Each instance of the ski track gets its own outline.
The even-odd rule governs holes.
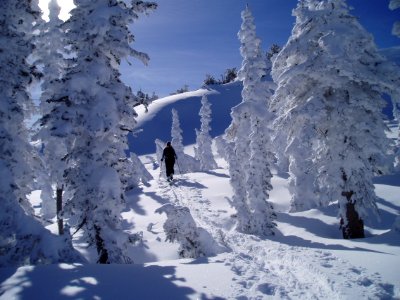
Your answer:
[[[227,298],[240,300],[253,299],[350,299],[354,298],[371,299],[394,299],[394,285],[382,283],[379,273],[367,274],[366,270],[351,265],[351,263],[338,258],[328,251],[286,245],[274,241],[240,233],[234,230],[226,230],[221,223],[218,211],[212,209],[212,204],[209,200],[204,198],[197,182],[190,179],[188,175],[182,175],[170,185],[162,177],[158,181],[158,193],[163,197],[169,199],[174,204],[188,207],[197,224],[209,231],[216,241],[225,246],[228,250],[225,263],[235,274],[231,288],[232,294]],[[332,273],[338,275],[333,278],[329,278]]]

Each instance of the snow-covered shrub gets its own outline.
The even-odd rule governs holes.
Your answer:
[[[207,231],[201,227],[197,227],[188,207],[178,206],[171,204],[166,204],[154,211],[157,213],[164,213],[167,215],[167,219],[163,226],[166,236],[166,240],[172,242],[178,242],[180,245],[179,250],[179,256],[186,258],[196,258],[206,256],[215,255],[218,247],[212,236]]]
[[[136,154],[131,152],[130,154],[130,158],[120,158],[118,164],[118,169],[121,176],[121,180],[124,190],[127,191],[139,186],[140,183],[147,184],[153,177],[147,170]]]

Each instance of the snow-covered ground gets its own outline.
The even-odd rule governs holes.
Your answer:
[[[143,146],[141,159],[154,178],[148,185],[143,185],[129,193],[127,210],[123,213],[125,229],[132,233],[143,233],[143,239],[133,247],[132,252],[136,264],[130,265],[63,264],[0,269],[0,299],[273,299],[400,299],[400,234],[390,229],[400,211],[400,174],[375,179],[376,191],[380,198],[381,223],[374,219],[366,222],[367,238],[359,240],[342,240],[338,224],[336,205],[320,210],[315,209],[299,213],[289,213],[289,196],[286,176],[274,176],[272,181],[274,188],[270,196],[278,213],[277,222],[278,233],[274,237],[264,238],[238,233],[235,229],[235,214],[228,201],[232,196],[226,162],[216,154],[218,169],[181,175],[176,167],[176,179],[174,185],[169,185],[162,176],[154,154],[148,150]],[[208,231],[221,247],[216,255],[197,259],[180,259],[177,252],[179,245],[165,241],[163,225],[167,217],[154,211],[166,203],[178,204],[189,208],[198,226]],[[180,103],[184,105],[185,98],[197,105],[202,94],[209,91],[201,90],[192,95],[172,96],[169,101],[155,103],[148,116],[139,118],[139,127],[149,128],[151,122],[161,132],[168,131],[171,126],[162,122],[163,118],[170,117],[170,107]],[[227,104],[228,99],[210,95],[213,104],[222,103],[231,107],[237,100]],[[75,242],[80,251],[90,260],[91,254],[86,252],[77,235]],[[230,117],[221,113],[219,121],[223,124],[213,130],[221,130]],[[38,209],[40,192],[32,194],[32,200]],[[186,145],[185,152],[193,154],[193,145]],[[188,106],[187,111],[192,111],[192,119],[199,111]],[[158,131],[154,128],[150,131],[155,137]],[[239,89],[233,85],[223,89]],[[140,135],[134,144],[141,144]],[[184,131],[189,132],[188,127],[183,126]],[[50,227],[55,232],[55,224]]]

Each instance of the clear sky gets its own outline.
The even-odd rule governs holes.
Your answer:
[[[257,35],[262,39],[262,47],[266,50],[274,43],[284,45],[290,35],[295,20],[292,15],[292,9],[297,5],[297,0],[155,0],[159,5],[158,9],[149,16],[143,16],[131,27],[136,39],[133,45],[134,49],[148,53],[151,60],[147,67],[143,66],[141,62],[131,60],[132,66],[123,65],[123,79],[135,90],[141,89],[150,94],[154,91],[160,96],[165,96],[186,84],[193,90],[200,87],[207,73],[219,77],[227,68],[240,67],[241,59],[239,50],[240,44],[237,38],[237,33],[240,27],[241,19],[240,13],[248,2],[254,16],[257,29]],[[379,48],[385,48],[400,45],[400,39],[390,34],[394,21],[400,20],[400,10],[392,11],[388,8],[389,0],[348,0],[348,4],[354,8],[352,14],[358,17],[361,23],[374,37]]]

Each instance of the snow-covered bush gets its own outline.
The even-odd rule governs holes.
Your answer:
[[[211,119],[211,105],[208,100],[206,95],[203,95],[201,102],[202,105],[199,113],[201,122],[201,126],[200,130],[196,130],[196,137],[195,158],[199,161],[201,170],[206,171],[213,169],[217,167],[212,151],[212,139],[209,133],[211,129],[210,125]]]
[[[178,252],[180,257],[187,258],[198,258],[198,257],[215,255],[218,250],[218,246],[211,235],[206,230],[201,227],[197,227],[188,207],[178,206],[171,204],[166,204],[154,211],[157,213],[164,213],[167,215],[167,219],[163,226],[166,236],[166,240],[172,242],[178,242],[180,245]]]
[[[199,171],[200,168],[199,163],[195,158],[189,155],[184,153],[183,141],[182,134],[182,130],[180,124],[178,112],[174,109],[172,109],[172,117],[171,138],[172,136],[171,144],[175,151],[177,157],[176,164],[177,169],[178,167],[178,172],[182,173],[187,173],[192,172]]]
[[[139,186],[140,183],[147,184],[153,177],[147,170],[136,154],[131,152],[130,154],[130,158],[120,158],[118,165],[118,170],[121,175],[121,181],[123,185],[124,190],[127,191]]]
[[[275,123],[275,131],[280,141],[286,140],[286,154],[289,158],[290,188],[292,195],[292,208],[307,208],[317,205],[325,205],[334,201],[339,201],[339,215],[342,220],[344,238],[364,237],[362,218],[367,217],[367,209],[376,210],[376,197],[372,180],[376,170],[383,169],[391,144],[385,133],[386,128],[381,111],[385,104],[381,94],[396,92],[399,86],[399,76],[392,64],[386,61],[378,52],[371,35],[364,30],[355,17],[351,16],[347,6],[343,0],[331,0],[327,1],[301,1],[294,11],[296,22],[288,42],[274,59],[272,74],[278,87],[273,97],[272,106],[278,117]]]

